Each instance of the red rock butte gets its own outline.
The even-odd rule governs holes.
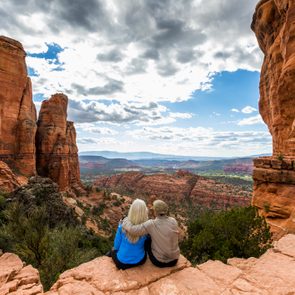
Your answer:
[[[258,159],[254,161],[255,168],[253,172],[254,186],[253,204],[259,208],[261,214],[265,216],[272,229],[277,235],[277,237],[290,232],[295,233],[295,82],[295,2],[292,0],[262,0],[257,4],[251,27],[255,33],[260,47],[264,54],[264,59],[261,71],[260,84],[260,92],[259,111],[268,127],[273,139],[273,156]]]
[[[1,188],[7,191],[11,191],[20,183],[19,176],[24,176],[29,177],[38,174],[45,177],[49,177],[57,183],[61,190],[71,190],[84,192],[80,181],[80,176],[78,156],[78,150],[76,144],[76,134],[73,122],[67,121],[67,112],[68,98],[62,94],[55,94],[50,99],[43,102],[40,112],[38,122],[38,131],[36,123],[37,119],[35,106],[32,99],[32,87],[30,78],[27,75],[27,69],[25,61],[26,54],[22,45],[17,41],[0,35],[0,165],[1,169],[0,180]],[[8,183],[10,178],[11,184]]]

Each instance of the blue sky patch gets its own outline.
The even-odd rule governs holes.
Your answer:
[[[39,76],[38,72],[33,69],[34,68],[28,67],[28,75],[31,77],[38,77]]]
[[[194,116],[188,120],[182,120],[178,122],[179,127],[199,126],[210,127],[220,131],[228,129],[226,122],[231,122],[240,120],[246,117],[257,115],[259,113],[254,111],[250,114],[245,114],[240,111],[245,107],[250,106],[258,110],[259,88],[259,81],[260,73],[243,70],[239,70],[234,72],[220,72],[215,75],[212,82],[212,87],[210,90],[202,91],[195,91],[192,95],[191,99],[186,101],[175,103],[168,102],[163,104],[166,106],[173,112],[186,112],[191,113],[193,110]],[[264,124],[259,124],[253,129],[265,130]],[[235,126],[235,129],[242,129],[246,126]],[[232,112],[231,109],[236,109],[240,112]]]
[[[62,52],[64,49],[59,45],[55,43],[45,43],[47,47],[47,51],[46,52],[36,53],[32,53],[28,52],[27,55],[31,57],[41,58],[45,58],[47,60],[56,60],[55,62],[53,61],[55,64],[59,64],[58,57],[58,53]]]

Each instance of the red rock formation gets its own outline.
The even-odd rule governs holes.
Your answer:
[[[37,124],[38,126],[36,137],[37,161],[37,169],[39,176],[48,177],[55,181],[58,184],[61,191],[68,190],[72,188],[77,192],[83,191],[80,181],[80,176],[78,154],[78,150],[76,144],[76,134],[73,122],[67,121],[67,112],[68,98],[63,94],[54,94],[50,99],[43,101],[41,107]]]
[[[273,157],[261,159],[254,161],[255,166],[253,174],[254,180],[254,189],[253,204],[259,208],[261,213],[266,216],[268,221],[271,225],[273,231],[279,236],[287,232],[295,232],[295,199],[295,173],[294,169],[295,155],[295,63],[295,2],[292,0],[261,0],[257,5],[255,13],[253,17],[252,28],[256,35],[259,45],[265,56],[261,71],[259,110],[273,137]]]
[[[95,185],[104,188],[109,188],[116,192],[135,196],[148,199],[147,200],[150,204],[154,199],[159,198],[164,200],[172,206],[176,205],[179,208],[186,205],[192,204],[195,206],[215,207],[220,209],[235,206],[247,206],[250,202],[250,193],[246,191],[237,191],[236,187],[226,184],[218,183],[212,180],[189,173],[181,171],[174,175],[160,174],[146,175],[136,172],[125,173],[108,177],[100,177],[95,181]]]
[[[260,88],[260,95],[259,110],[264,120],[268,126],[273,138],[273,153],[275,156],[282,155],[285,157],[295,157],[295,110],[294,106],[295,98],[295,85],[294,81],[295,77],[295,29],[294,24],[295,16],[294,12],[295,4],[293,0],[276,1],[270,0],[261,0],[258,4],[253,18],[252,27],[256,35],[259,45],[265,56],[261,71]]]
[[[25,62],[25,51],[20,43],[9,38],[1,36],[0,39],[0,125],[0,160],[5,161],[17,173],[29,176],[36,174],[35,157],[35,143],[36,121],[36,112],[34,104],[32,100],[32,90],[30,78],[27,77],[27,70]]]

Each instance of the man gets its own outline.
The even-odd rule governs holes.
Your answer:
[[[153,204],[153,209],[156,219],[151,219],[141,224],[137,225],[133,225],[130,221],[126,220],[123,221],[123,229],[127,232],[131,234],[142,235],[149,234],[151,238],[146,241],[146,249],[149,255],[151,262],[155,265],[159,267],[170,267],[176,265],[179,257],[180,252],[178,244],[178,234],[179,234],[177,221],[172,217],[168,217],[168,206],[165,202],[160,200],[156,200]]]

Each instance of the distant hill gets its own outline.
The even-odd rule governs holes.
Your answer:
[[[85,151],[79,153],[79,156],[98,156],[108,158],[110,159],[115,158],[124,158],[128,160],[142,160],[146,159],[169,160],[186,161],[190,160],[201,161],[214,160],[227,159],[224,157],[207,157],[199,156],[201,157],[191,156],[184,156],[174,155],[162,154],[147,152],[128,152],[124,153],[113,151]]]
[[[140,170],[140,166],[133,162],[123,158],[116,158],[110,159],[100,156],[79,156],[80,165],[80,169],[82,173],[89,173],[93,174],[98,173],[109,173],[115,171],[119,171],[123,169],[124,171],[129,170]]]
[[[187,170],[195,173],[215,171],[223,171],[229,173],[242,173],[251,174],[253,166],[251,157],[245,158],[222,159],[218,160],[198,160],[200,161],[192,160],[184,160],[152,159],[148,159],[130,160],[122,158],[106,158],[101,156],[87,155],[88,156],[81,155],[79,156],[81,173],[96,174],[110,174],[118,172],[131,171],[152,172],[161,171],[165,172],[179,170]]]

